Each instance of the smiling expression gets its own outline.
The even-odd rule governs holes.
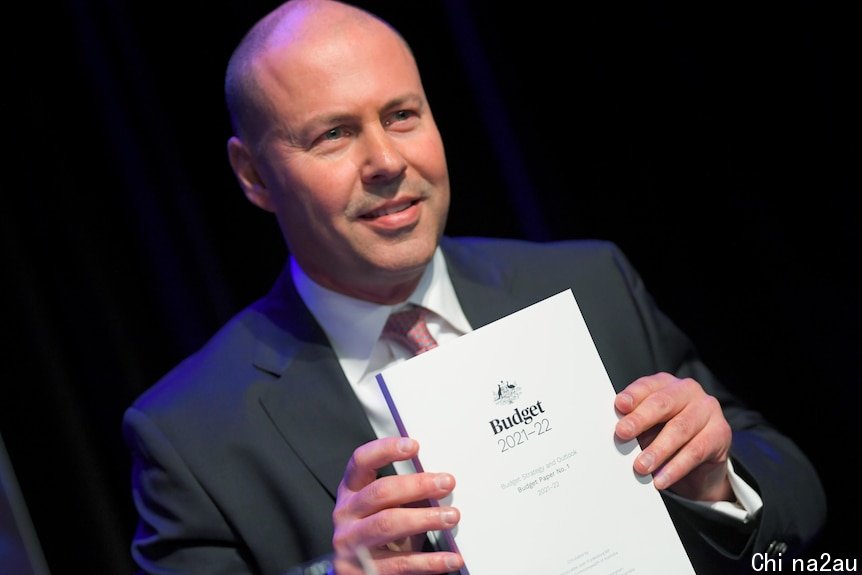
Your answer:
[[[253,144],[234,138],[229,146],[232,164],[250,201],[275,214],[289,249],[306,273],[324,287],[359,298],[388,304],[402,301],[412,291],[434,252],[444,228],[449,205],[449,179],[442,140],[431,113],[412,54],[399,36],[378,20],[349,13],[345,19],[336,7],[333,13],[326,10],[301,26],[284,25],[254,62],[254,76],[266,109],[266,123]]]

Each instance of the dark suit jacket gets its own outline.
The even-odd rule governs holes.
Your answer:
[[[202,349],[174,369],[130,407],[124,417],[124,435],[133,455],[133,496],[141,518],[132,553],[145,572],[157,573],[283,573],[295,566],[331,552],[332,512],[337,487],[354,448],[376,438],[324,335],[297,294],[287,267],[270,293],[232,319]],[[758,489],[765,504],[756,527],[747,532],[723,525],[707,524],[668,497],[665,501],[698,573],[750,572],[750,554],[783,552],[785,557],[800,553],[821,528],[825,517],[825,497],[817,475],[801,451],[757,414],[741,405],[701,362],[689,341],[656,307],[626,258],[611,243],[580,241],[542,244],[505,240],[443,238],[442,245],[455,291],[470,323],[476,328],[571,287],[612,381],[618,390],[642,375],[665,371],[694,378],[720,400],[734,432],[732,456],[737,471]]]

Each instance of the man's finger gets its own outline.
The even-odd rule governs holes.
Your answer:
[[[636,471],[641,474],[651,473],[664,464],[703,430],[708,423],[711,414],[709,410],[702,407],[699,403],[695,402],[687,406],[674,416],[664,425],[656,436],[635,460],[634,466]]]
[[[464,564],[463,560],[459,554],[448,552],[433,552],[395,553],[387,551],[374,551],[373,571],[363,569],[357,561],[350,561],[338,559],[334,562],[338,575],[368,575],[372,572],[376,575],[397,575],[405,573],[410,573],[416,575],[432,575],[458,571]]]
[[[420,473],[382,477],[363,488],[353,496],[344,511],[356,517],[366,517],[385,509],[410,505],[419,502],[441,499],[450,494],[455,485],[455,480],[453,476],[447,473],[432,473]]]
[[[659,374],[646,378],[640,378],[615,398],[615,405],[622,403],[628,405],[627,394],[631,394],[631,399],[635,407],[629,411],[616,423],[615,432],[623,440],[628,440],[638,436],[653,427],[668,421],[684,409],[687,404],[700,396],[705,395],[701,386],[691,378],[679,379],[672,376],[660,377],[668,374]]]
[[[456,526],[460,519],[460,513],[456,508],[434,506],[421,508],[396,508],[386,509],[375,514],[356,521],[347,532],[336,535],[333,541],[337,549],[345,551],[353,550],[362,545],[370,549],[382,549],[390,542],[402,540],[411,536],[432,531],[450,529]]]
[[[356,492],[368,485],[376,479],[378,470],[394,462],[407,460],[415,456],[418,451],[418,443],[410,438],[402,438],[390,437],[372,441],[362,445],[356,449],[348,463],[342,481],[342,485],[351,491]]]

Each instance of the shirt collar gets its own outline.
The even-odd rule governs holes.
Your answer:
[[[463,334],[472,330],[463,312],[452,285],[442,250],[438,247],[430,263],[425,269],[418,285],[405,302],[393,305],[382,305],[354,298],[328,289],[314,282],[301,268],[292,256],[290,263],[292,277],[300,296],[326,334],[348,380],[352,384],[359,380],[366,371],[375,345],[391,312],[410,303],[421,305],[438,315]]]

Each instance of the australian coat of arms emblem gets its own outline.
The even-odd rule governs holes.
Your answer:
[[[516,381],[500,380],[496,385],[493,394],[493,400],[496,405],[507,405],[511,404],[518,399],[521,393],[521,388],[518,386]]]

